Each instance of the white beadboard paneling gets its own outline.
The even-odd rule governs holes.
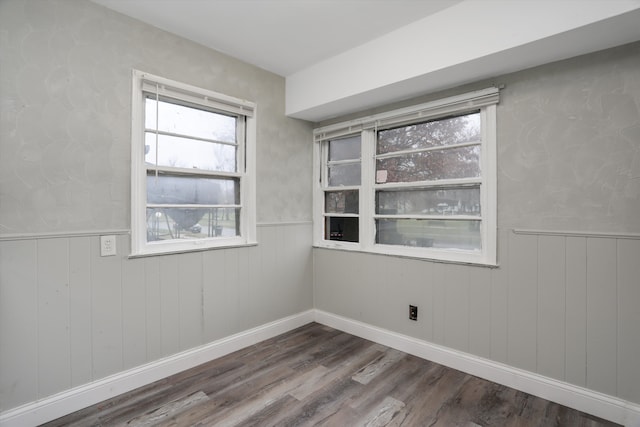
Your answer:
[[[164,259],[163,257],[149,257],[144,258],[145,282],[146,323],[146,344],[147,360],[154,360],[162,357],[162,305],[160,275],[160,261]]]
[[[239,265],[238,258],[238,249],[232,249],[224,252],[224,272],[220,278],[222,282],[222,294],[220,295],[225,302],[224,320],[221,326],[222,335],[225,336],[238,332],[237,322],[242,315],[239,311],[240,310],[238,286],[239,276],[238,269]],[[278,291],[273,295],[279,295]]]
[[[249,255],[250,251],[249,247],[239,251],[238,252],[238,273],[237,292],[239,304],[239,311],[238,324],[237,326],[239,330],[246,330],[258,325],[254,323],[253,317],[248,308],[252,297],[253,297],[250,291],[250,271],[251,267]]]
[[[100,257],[99,236],[91,237],[90,249],[91,253],[91,281],[92,289],[91,294],[92,300],[91,304],[92,316],[92,358],[93,380],[99,379],[123,370],[123,339],[122,316],[122,275],[121,266],[122,256]]]
[[[498,234],[498,267],[491,270],[491,359],[503,363],[507,363],[507,359],[508,347],[507,343],[508,331],[508,306],[509,254],[508,245],[509,241],[508,236],[510,232],[504,229],[499,229]]]
[[[538,345],[537,354],[537,372],[548,377],[564,380],[565,356],[565,251],[565,237],[559,236],[539,236],[538,241],[538,312],[537,341]]]
[[[256,326],[267,322],[268,317],[262,308],[263,304],[263,300],[261,294],[266,286],[262,277],[262,271],[260,267],[262,264],[262,254],[263,242],[260,245],[248,248],[247,252],[248,256],[248,263],[250,267],[248,270],[248,278],[249,282],[247,291],[250,297],[244,307],[248,311],[245,318],[251,322],[252,326]],[[261,228],[258,228],[258,237],[260,240],[261,232]],[[312,280],[311,274],[309,279]],[[206,319],[205,326],[206,328]]]
[[[617,245],[618,263],[617,267],[618,285],[618,373],[618,395],[622,398],[634,402],[640,402],[640,239],[638,240],[618,240]]]
[[[445,271],[445,329],[444,344],[448,347],[463,351],[468,351],[469,337],[469,268],[461,265],[448,264],[444,265]]]
[[[618,318],[617,307],[617,278],[616,243],[615,239],[599,238],[587,238],[587,329],[586,354],[587,369],[586,382],[587,387],[611,395],[616,395],[617,389],[617,322]]]
[[[223,337],[223,327],[229,304],[224,300],[224,284],[225,258],[224,251],[214,250],[203,253],[203,307],[204,337],[205,342],[209,342]]]
[[[264,301],[276,294],[278,285],[278,240],[277,236],[279,231],[276,227],[258,227],[258,233],[261,250],[260,264],[261,279],[259,295]],[[266,319],[272,319],[276,318],[276,314],[279,310],[280,304],[278,300],[271,305],[262,309],[266,309],[264,313]]]
[[[537,331],[537,247],[537,236],[517,235],[511,232],[509,239],[510,260],[509,265],[508,312],[508,363],[513,366],[536,373]]]
[[[389,325],[395,330],[403,330],[401,325],[407,323],[403,321],[408,317],[408,303],[415,294],[409,286],[406,273],[407,267],[403,259],[399,258],[390,258],[385,260],[385,268],[383,272],[383,277],[379,289],[380,300],[383,301],[384,309],[378,314],[378,323],[385,325]]]
[[[0,386],[0,410],[5,410],[36,399],[38,387],[38,355],[37,276],[37,252],[35,239],[28,241],[10,241],[0,242]]]
[[[433,265],[432,286],[433,304],[432,320],[433,328],[433,342],[439,344],[444,344],[445,336],[445,298],[446,286],[445,282],[446,278],[445,273],[446,264],[437,263]]]
[[[394,300],[394,307],[390,309],[397,331],[412,336],[416,336],[422,339],[431,339],[431,297],[430,292],[431,286],[428,282],[429,268],[430,264],[422,262],[417,263],[407,259],[398,259],[389,277],[389,286],[385,289],[383,300]],[[409,305],[416,305],[418,309],[418,321],[409,320]]]
[[[566,327],[565,340],[565,378],[567,382],[580,386],[586,386],[586,350],[587,288],[587,262],[586,237],[566,237],[566,246],[565,268],[566,276],[566,294],[565,323]]]
[[[433,321],[433,309],[434,305],[433,288],[433,264],[429,262],[421,262],[418,269],[416,269],[417,276],[416,280],[421,289],[421,301],[425,301],[419,306],[418,318],[418,322],[421,327],[421,331],[419,337],[428,341],[433,341],[433,332],[434,328]]]
[[[38,319],[38,367],[39,397],[45,397],[69,388],[71,383],[69,320],[69,254],[68,239],[42,239],[37,241],[37,245]]]
[[[147,344],[146,340],[147,334],[147,313],[145,273],[145,259],[131,259],[125,260],[122,264],[122,295],[123,317],[123,358],[124,368],[128,369],[143,364],[147,361]],[[118,239],[118,247],[125,249],[122,240],[129,240],[128,239]]]
[[[492,297],[491,274],[491,269],[474,267],[469,273],[469,352],[488,359],[491,359],[491,316],[492,310],[491,301]]]
[[[159,267],[160,275],[161,318],[161,342],[162,356],[167,356],[180,351],[180,302],[178,264],[178,256],[166,256],[162,257]]]
[[[356,258],[357,262],[353,264],[344,264],[342,271],[350,272],[344,277],[343,284],[356,283],[357,287],[352,287],[352,291],[348,300],[352,305],[352,310],[357,312],[362,320],[370,324],[378,326],[382,324],[380,313],[388,309],[387,303],[384,299],[383,293],[386,288],[393,285],[388,282],[386,274],[386,264],[384,256],[367,257],[366,254],[361,254]],[[359,279],[364,271],[364,280]]]
[[[180,341],[179,345],[181,350],[185,350],[203,344],[203,321],[202,298],[202,280],[203,276],[202,261],[203,254],[200,252],[195,253],[190,253],[178,255],[178,270],[179,312],[180,320],[179,324],[180,330],[179,337]]]
[[[69,241],[69,324],[70,348],[71,385],[75,387],[93,380],[92,312],[91,265],[91,251],[92,237],[71,237]]]

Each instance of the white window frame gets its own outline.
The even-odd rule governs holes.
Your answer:
[[[136,70],[132,71],[132,88],[131,203],[131,257],[184,252],[217,248],[256,245],[256,104],[251,102]],[[215,237],[199,239],[171,240],[148,242],[146,214],[147,202],[147,171],[150,167],[145,164],[145,129],[144,114],[145,92],[155,91],[158,95],[178,100],[210,110],[214,110],[239,117],[244,121],[244,140],[238,140],[238,171],[232,175],[240,180],[240,235],[231,237]]]
[[[499,89],[494,87],[430,102],[314,129],[314,181],[313,185],[314,247],[346,250],[459,263],[495,266],[497,262],[497,159],[496,136],[496,106],[499,101]],[[376,156],[375,151],[377,131],[450,116],[463,114],[480,111],[482,140],[480,157],[481,175],[480,181],[481,225],[480,229],[482,248],[474,251],[470,250],[446,249],[389,245],[375,243],[375,191],[384,187],[375,183]],[[359,188],[359,243],[328,240],[324,238],[325,217],[324,206],[324,191],[328,188],[337,190],[341,187],[328,187],[326,179],[326,148],[329,140],[361,134],[361,184]]]

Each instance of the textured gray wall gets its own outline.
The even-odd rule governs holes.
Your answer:
[[[0,374],[0,412],[258,326],[312,308],[311,205],[311,124],[284,117],[284,82],[283,78],[113,12],[84,0],[0,0]],[[130,228],[130,109],[132,68],[142,70],[258,103],[257,146],[257,211],[258,225],[258,246],[155,257],[128,259],[129,238],[126,232],[118,232],[117,257],[99,257],[97,236],[82,231]],[[47,233],[60,234],[54,238],[41,235]]]
[[[283,78],[83,0],[1,0],[0,5],[0,94],[2,98],[0,132],[0,234],[55,232],[103,229],[128,229],[130,212],[130,124],[131,72],[133,68],[255,102],[258,106],[257,149],[257,213],[259,222],[311,220],[311,197],[309,172],[311,165],[311,128],[308,123],[284,117],[284,82]]]
[[[498,166],[499,226],[504,227],[523,227],[540,229],[627,232],[640,233],[640,43],[636,43],[512,74],[497,81],[506,84],[498,110]]]

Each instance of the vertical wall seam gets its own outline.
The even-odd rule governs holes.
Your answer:
[[[536,267],[535,271],[536,276],[535,280],[536,286],[536,319],[535,326],[536,324],[535,345],[536,350],[535,367],[535,372],[538,373],[540,372],[539,366],[540,350],[539,329],[540,331],[540,306],[541,308],[540,299],[540,270],[541,266],[540,259],[540,246],[539,241],[541,238],[541,236],[535,236],[536,254]]]
[[[510,259],[505,272],[506,276],[506,334],[505,338],[506,352],[505,356],[507,365],[510,361],[510,349],[509,330],[510,326],[509,322],[510,316],[510,287],[511,283],[510,279],[511,273],[511,259]],[[505,232],[506,236],[505,241],[506,249],[505,254],[509,253],[509,247],[510,249],[509,241],[511,238],[511,233],[508,228]]]
[[[124,258],[118,254],[119,269],[120,273],[119,278],[120,291],[121,321],[121,370],[125,369],[125,351],[126,353],[125,344],[125,304],[124,281]],[[116,248],[123,248],[122,242],[117,242],[117,236],[116,241],[117,243]]]
[[[142,260],[143,264],[144,278],[144,291],[145,289],[144,297],[145,321],[144,319],[145,327],[145,362],[150,362],[149,349],[149,298],[148,279],[147,268],[148,264],[146,260]]]
[[[585,305],[584,310],[585,318],[584,320],[585,324],[584,347],[585,360],[584,367],[584,383],[587,388],[589,387],[588,375],[589,355],[588,351],[589,329],[589,320],[588,322],[589,314],[589,275],[588,277],[589,269],[589,243],[590,239],[586,236],[584,239],[584,253],[585,261],[584,274],[585,280],[584,284],[585,294]]]
[[[205,306],[204,308],[205,300],[204,294],[205,278],[205,270],[204,266],[205,262],[205,253],[201,252],[199,255],[200,269],[200,284],[199,282],[200,290],[200,308],[200,344],[204,344],[206,339],[205,336]]]
[[[99,247],[99,237],[90,237],[88,241],[90,246],[89,251],[90,256],[89,265],[89,287],[90,309],[91,339],[90,337],[91,352],[90,350],[91,358],[91,380],[95,382],[95,363],[94,350],[95,346],[94,339],[95,334],[94,331],[95,324],[94,323],[94,302],[93,304],[94,296],[94,283],[93,279],[94,275],[94,271],[93,267],[94,263],[93,259],[97,256],[96,251]],[[91,239],[98,239],[95,242]]]
[[[564,253],[563,260],[564,274],[563,280],[564,302],[564,325],[562,333],[563,333],[563,354],[562,361],[563,371],[562,380],[566,381],[567,374],[566,370],[567,362],[567,314],[568,316],[567,305],[567,242],[568,238],[565,236],[563,237]]]
[[[71,257],[70,238],[67,238],[67,286],[68,290],[67,295],[67,300],[68,304],[67,311],[67,327],[69,339],[68,345],[69,349],[69,356],[68,360],[69,366],[69,383],[71,388],[73,385],[73,365],[72,361],[73,355],[73,349],[71,333],[71,308],[72,304],[71,297]]]
[[[39,322],[40,318],[40,294],[39,255],[39,246],[40,239],[35,239],[35,252],[34,256],[35,260],[35,289],[36,293],[35,298],[35,323],[36,329],[35,333],[36,339],[35,338],[36,356],[36,394],[37,398],[43,397],[40,394],[40,378],[41,374],[40,369],[40,359],[41,355],[40,348],[40,326]]]
[[[177,289],[177,303],[178,323],[178,327],[177,336],[178,340],[177,344],[178,348],[177,352],[183,351],[183,341],[182,334],[183,320],[183,316],[181,292],[182,285],[181,284],[181,260],[184,258],[180,255],[178,255],[176,265],[177,263],[177,279],[175,285]]]
[[[71,324],[71,256],[71,252],[70,245],[71,238],[66,238],[67,246],[67,272],[66,276],[67,294],[67,301],[68,305],[67,308],[67,331],[68,341],[69,355],[68,359],[69,365],[69,388],[73,386],[73,378],[72,349]]]
[[[616,297],[616,324],[615,322],[616,330],[616,343],[615,347],[616,357],[616,367],[615,384],[616,396],[620,396],[619,387],[619,361],[620,353],[619,349],[620,345],[619,335],[620,323],[620,309],[619,270],[620,266],[619,251],[619,239],[615,239],[615,251],[616,267],[615,271]]]

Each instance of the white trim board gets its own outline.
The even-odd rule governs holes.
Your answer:
[[[380,328],[320,310],[315,310],[315,320],[319,323],[375,342],[436,363],[543,398],[580,411],[627,426],[640,427],[640,405],[550,378],[476,356]]]
[[[65,391],[46,398],[23,405],[0,414],[0,425],[10,427],[33,426],[48,422],[121,394],[199,365],[289,331],[314,321],[314,309],[274,321],[168,357],[77,387]]]

